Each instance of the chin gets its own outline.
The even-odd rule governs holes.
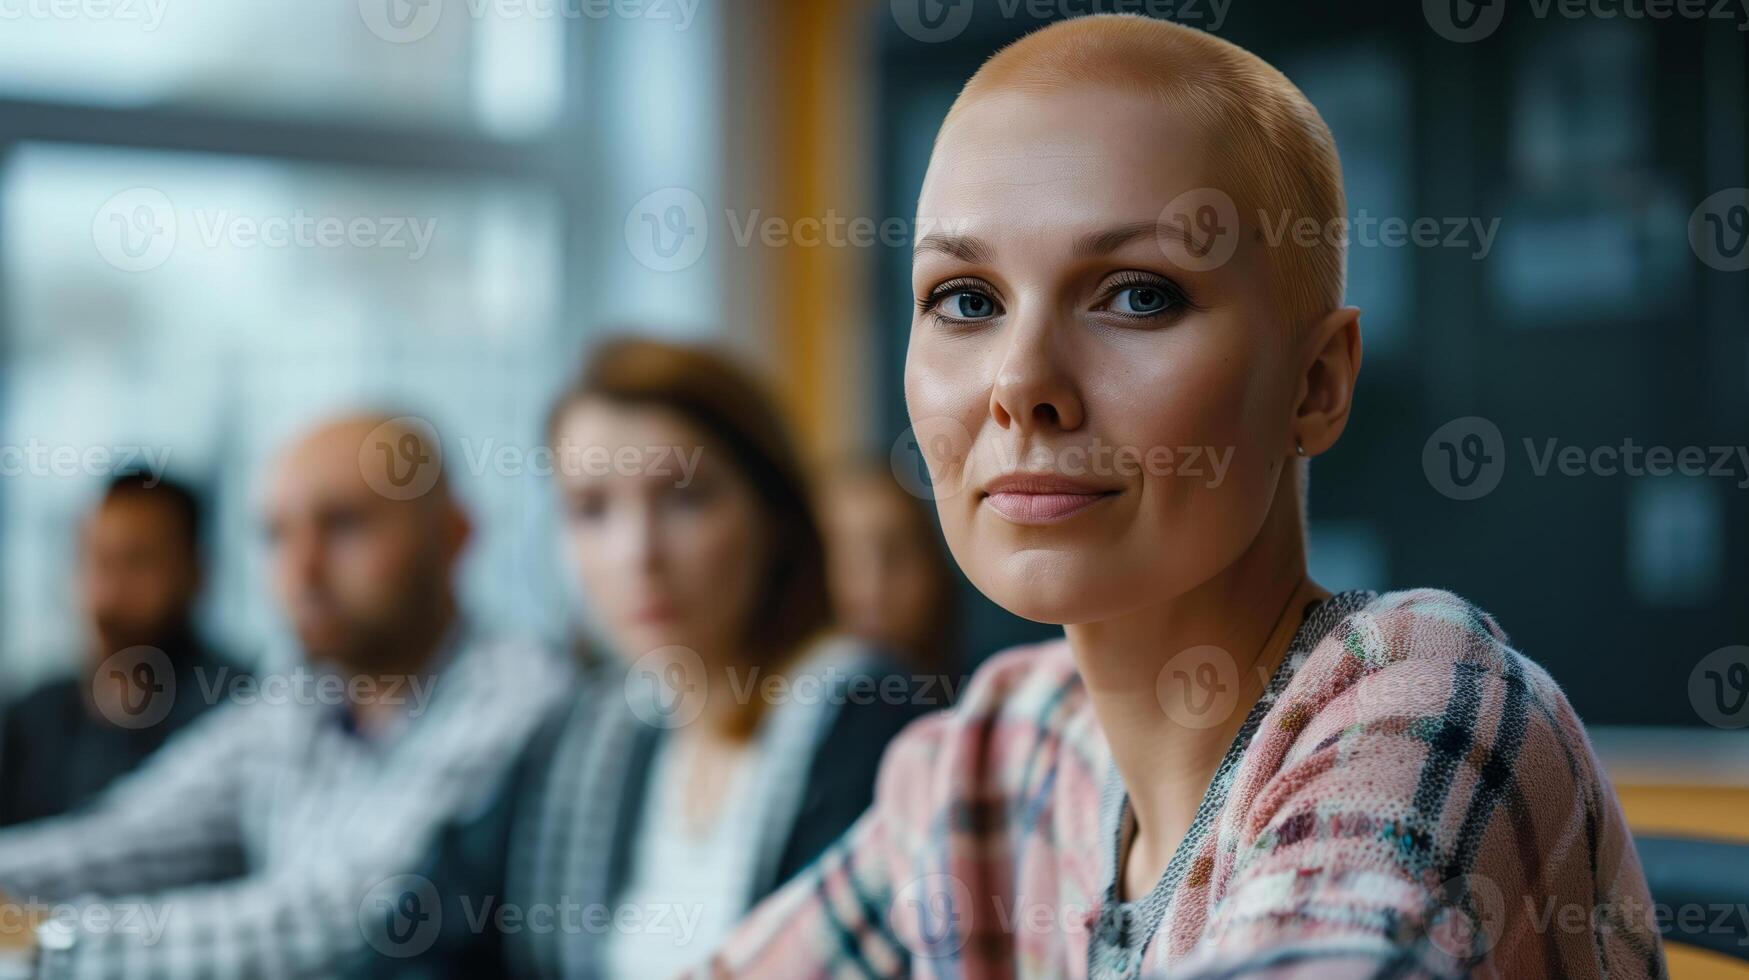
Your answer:
[[[1115,573],[1109,563],[1099,569],[1080,567],[1084,564],[1055,552],[1025,552],[1007,557],[997,568],[967,569],[968,577],[981,593],[1012,614],[1036,622],[1053,625],[1069,625],[1113,618],[1144,604],[1147,596],[1132,595],[1148,576]]]

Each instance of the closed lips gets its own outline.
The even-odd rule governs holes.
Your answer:
[[[1117,494],[1119,490],[1054,476],[1016,474],[993,481],[984,488],[984,501],[1005,518],[1013,522],[1028,524],[1050,523],[1071,517]]]

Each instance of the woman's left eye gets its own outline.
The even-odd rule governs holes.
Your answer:
[[[1129,286],[1118,290],[1113,296],[1110,305],[1114,312],[1135,316],[1146,316],[1164,312],[1170,304],[1167,294],[1161,289],[1151,286]]]

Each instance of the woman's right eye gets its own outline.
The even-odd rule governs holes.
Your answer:
[[[951,285],[937,292],[929,302],[926,312],[934,313],[943,319],[953,321],[979,321],[989,319],[1000,314],[1000,308],[992,296],[981,289],[962,287],[956,288]]]
[[[599,520],[604,514],[606,510],[606,503],[599,494],[585,494],[575,496],[570,499],[567,509],[569,518],[575,522],[594,521]]]

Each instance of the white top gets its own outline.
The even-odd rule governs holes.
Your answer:
[[[760,791],[759,756],[749,747],[741,750],[716,819],[700,831],[689,826],[684,814],[684,769],[676,738],[662,738],[653,758],[644,823],[636,837],[627,881],[615,904],[616,926],[606,932],[605,955],[608,977],[673,977],[708,956],[745,912],[758,851],[750,845],[762,820],[762,802],[771,795]]]
[[[768,876],[790,832],[815,747],[839,706],[810,695],[825,688],[796,682],[805,677],[825,678],[856,665],[862,653],[854,643],[838,642],[819,645],[789,674],[795,696],[775,704],[737,757],[715,820],[705,829],[690,828],[684,815],[685,773],[675,736],[663,737],[653,755],[645,804],[623,890],[614,903],[615,921],[604,937],[604,959],[608,978],[670,977],[703,964],[747,913],[754,882]]]

